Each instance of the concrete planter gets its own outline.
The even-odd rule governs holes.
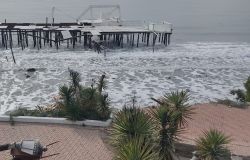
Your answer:
[[[18,122],[35,123],[39,123],[56,124],[60,124],[75,125],[88,126],[103,127],[107,127],[111,124],[112,120],[113,119],[109,119],[105,121],[92,120],[76,121],[67,120],[66,118],[61,118],[45,117],[41,117],[23,116],[16,116],[18,117],[13,117],[14,122]],[[0,122],[8,122],[10,121],[10,117],[8,116],[1,115],[0,118]]]

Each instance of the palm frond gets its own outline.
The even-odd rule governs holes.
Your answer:
[[[167,107],[163,106],[159,106],[158,108],[152,109],[151,109],[149,113],[152,115],[154,124],[158,127],[157,128],[155,131],[155,134],[157,138],[158,147],[160,152],[160,156],[162,160],[173,160],[174,148],[174,143],[175,143],[177,139],[177,135],[179,134],[180,130],[178,127],[178,124],[176,124],[176,117],[174,113],[174,111]]]
[[[61,98],[62,96],[62,100],[63,99],[65,103],[70,103],[74,97],[73,90],[67,86],[65,85],[61,86],[59,88],[59,94]]]
[[[152,135],[153,131],[153,127],[151,122],[151,118],[146,114],[139,108],[133,107],[124,107],[122,110],[115,114],[113,121],[113,125],[111,131],[111,136],[113,145],[114,144],[119,143],[138,136],[144,137],[148,137]]]
[[[71,84],[75,89],[79,87],[80,86],[81,76],[80,78],[80,73],[79,73],[76,71],[69,69],[70,80]]]
[[[142,137],[137,137],[132,139],[131,139],[126,143],[124,143],[117,148],[116,160],[159,160],[159,154],[156,149],[154,144]]]
[[[175,116],[177,117],[177,121],[179,126],[182,127],[186,126],[188,122],[187,120],[192,118],[190,116],[194,114],[193,110],[188,103],[189,97],[188,92],[183,90],[181,91],[172,92],[169,94],[165,94],[163,98],[162,99],[164,103],[167,106],[171,108],[175,111]]]
[[[155,98],[151,97],[151,101],[152,100],[159,104],[160,105],[164,105],[164,101],[163,103],[162,101]]]
[[[80,116],[80,109],[79,105],[75,99],[74,92],[75,91],[71,88],[64,85],[64,86],[59,87],[59,93],[62,98],[62,102],[59,102],[59,105],[63,107],[64,111],[67,113],[67,117],[72,120],[76,120],[80,118],[81,114]]]
[[[98,110],[100,114],[100,118],[101,117],[104,119],[110,118],[109,117],[111,113],[110,104],[110,99],[109,99],[107,94],[105,95],[99,95],[98,102],[99,102],[97,110]]]
[[[217,130],[213,129],[204,132],[202,137],[196,139],[196,144],[198,153],[200,157],[206,160],[217,160],[221,158],[226,158],[230,157],[230,150],[225,146],[231,142],[229,141],[231,141],[229,137],[224,135],[223,133]]]

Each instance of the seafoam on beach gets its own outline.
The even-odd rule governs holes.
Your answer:
[[[250,74],[250,43],[204,43],[191,42],[189,43],[177,44],[164,48],[159,48],[152,52],[152,48],[142,48],[109,50],[105,55],[81,49],[67,49],[63,47],[57,51],[56,49],[46,48],[40,50],[28,48],[23,51],[19,48],[14,49],[17,64],[13,64],[9,50],[0,50],[0,113],[20,107],[25,107],[32,108],[38,105],[45,105],[53,102],[53,97],[58,94],[58,87],[68,82],[68,67],[81,73],[82,77],[82,83],[86,85],[90,85],[92,80],[104,73],[107,75],[108,85],[107,91],[111,99],[112,106],[116,108],[121,108],[135,94],[137,98],[137,103],[143,106],[155,104],[150,99],[150,97],[159,97],[168,92],[183,89],[187,89],[190,93],[191,103],[207,102],[213,100],[227,98],[233,98],[230,94],[230,90],[237,88],[243,88],[243,83]],[[36,68],[36,72],[32,73],[27,73],[27,68]],[[27,74],[30,76],[28,79]]]

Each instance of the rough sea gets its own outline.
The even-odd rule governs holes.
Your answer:
[[[208,1],[202,0],[188,0],[184,2],[180,0],[173,1],[169,0],[159,0],[155,2],[147,0],[120,0],[116,1],[112,0],[103,1],[97,0],[93,1],[67,0],[0,0],[0,24],[5,18],[9,22],[44,22],[46,16],[50,16],[52,5],[61,9],[55,13],[56,21],[73,21],[71,17],[76,17],[90,4],[120,4],[122,9],[122,15],[124,19],[135,20],[160,21],[166,19],[173,24],[174,28],[171,45],[165,48],[161,47],[152,52],[152,48],[140,47],[142,48],[108,50],[106,56],[89,50],[75,49],[68,49],[62,46],[58,51],[54,48],[44,48],[40,50],[29,48],[23,49],[15,47],[14,51],[17,64],[12,63],[10,50],[0,49],[0,113],[20,107],[32,108],[38,105],[45,105],[53,102],[53,97],[58,94],[58,87],[68,82],[68,67],[82,73],[82,84],[90,85],[91,81],[104,73],[107,75],[108,85],[107,91],[111,99],[112,107],[119,108],[129,101],[134,94],[137,98],[137,102],[141,107],[154,104],[149,98],[154,97],[159,97],[168,92],[183,89],[190,91],[190,103],[202,103],[227,98],[233,98],[230,94],[230,90],[243,87],[244,82],[250,74],[250,0],[212,0]],[[31,74],[25,70],[36,67],[37,71]],[[30,77],[26,78],[27,73]]]

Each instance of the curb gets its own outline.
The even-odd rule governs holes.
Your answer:
[[[16,122],[36,123],[40,123],[55,124],[76,125],[85,126],[102,127],[107,127],[111,125],[112,119],[109,119],[105,121],[91,120],[87,120],[89,119],[82,121],[72,121],[65,118],[60,118],[46,117],[42,117],[24,116],[16,116],[18,117],[13,117],[13,121]],[[0,117],[0,122],[10,122],[10,116],[6,116],[2,115]]]

